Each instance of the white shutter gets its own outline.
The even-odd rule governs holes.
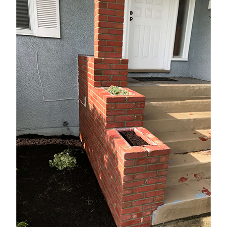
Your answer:
[[[59,4],[59,0],[34,0],[34,5],[33,9],[34,17],[33,24],[34,22],[34,27],[33,31],[35,36],[43,37],[47,37],[60,38],[60,25]]]

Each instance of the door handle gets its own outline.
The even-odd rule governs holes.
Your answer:
[[[133,15],[133,11],[130,11],[130,15]]]
[[[130,17],[130,21],[134,20],[133,19],[133,17]]]

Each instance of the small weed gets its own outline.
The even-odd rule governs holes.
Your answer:
[[[76,165],[76,158],[75,158],[71,156],[69,155],[71,155],[71,151],[68,149],[58,154],[55,154],[54,156],[54,160],[49,160],[49,163],[50,167],[55,167],[59,170],[62,170],[66,168],[69,170],[69,169],[73,169]]]
[[[107,90],[109,92],[114,95],[129,95],[129,93],[126,89],[122,89],[117,86],[115,86],[111,85]]]
[[[28,224],[25,222],[19,222],[21,223],[17,223],[16,227],[26,227]]]
[[[88,205],[92,205],[93,201],[94,200],[89,200],[89,196],[87,200],[86,200]]]

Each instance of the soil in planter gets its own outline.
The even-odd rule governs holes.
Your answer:
[[[17,185],[16,191],[17,197],[17,222],[26,221],[30,227],[109,227],[114,227],[116,226],[108,206],[103,195],[87,156],[78,137],[69,136],[53,137],[47,137],[35,135],[26,135],[17,137]],[[53,160],[55,154],[59,153],[68,148],[72,150],[73,156],[75,156],[77,161],[77,166],[72,170],[58,170],[49,166],[49,160]]]
[[[122,136],[130,145],[131,146],[135,146],[150,145],[140,137],[136,135],[137,134],[133,131],[123,131],[119,132]]]

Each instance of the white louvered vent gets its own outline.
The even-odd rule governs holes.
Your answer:
[[[57,19],[57,15],[56,10],[57,12],[57,7],[56,0],[37,0],[37,11],[38,27],[51,28],[57,28],[57,23],[58,23]]]
[[[59,8],[59,0],[36,0],[37,20],[37,30],[38,36],[60,38],[60,27]]]

